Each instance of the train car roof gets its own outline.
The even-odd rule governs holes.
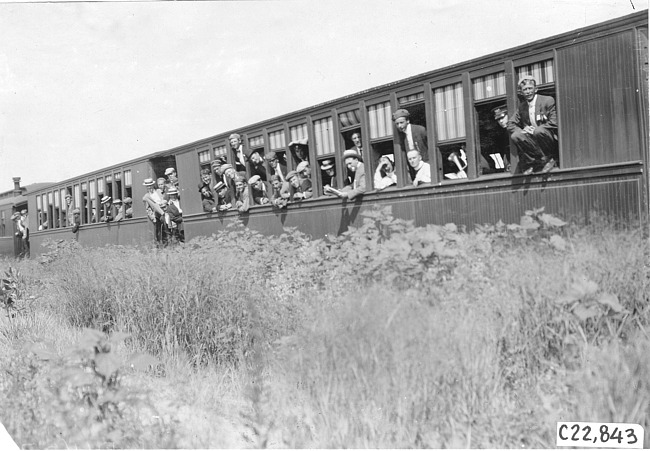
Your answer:
[[[50,182],[42,182],[38,183],[27,185],[21,187],[22,194],[17,196],[13,195],[13,190],[9,190],[2,193],[0,193],[0,206],[18,204],[22,203],[27,202],[28,195],[33,192],[41,190],[46,188],[55,184],[56,183]]]

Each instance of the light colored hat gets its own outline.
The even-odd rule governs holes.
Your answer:
[[[264,156],[265,159],[270,162],[270,161],[277,160],[278,158],[276,153],[272,151],[270,152]]]
[[[343,154],[343,157],[344,159],[349,158],[355,158],[359,160],[362,160],[361,156],[359,154],[356,149],[348,149],[350,150],[346,150]]]
[[[214,190],[218,192],[220,190],[226,187],[225,183],[224,183],[221,181],[214,186]]]
[[[167,192],[168,195],[172,195],[173,194],[178,195],[178,190],[177,188],[172,186]]]
[[[177,171],[175,169],[170,167],[165,170],[165,175],[169,175]]]
[[[70,198],[72,198],[72,195],[69,193],[68,192],[65,196],[65,199]]]
[[[289,143],[289,147],[291,147],[295,145],[308,145],[308,138],[303,138],[299,139],[295,140],[297,141],[292,141]]]
[[[252,185],[261,180],[261,177],[258,175],[254,175],[248,180],[248,184],[251,185]]]
[[[297,175],[298,175],[296,171],[290,171],[290,172],[286,174],[285,179],[288,181],[292,179],[293,177],[297,177]]]
[[[146,186],[152,186],[156,183],[155,182],[152,178],[147,178],[143,181],[143,185]]]
[[[385,154],[387,155],[383,155],[380,157],[380,161],[382,159],[386,159],[390,161],[393,165],[394,163],[394,156],[391,154]]]
[[[124,204],[130,204],[132,203],[132,199],[129,197],[127,197],[123,200]]]
[[[111,201],[111,197],[109,196],[103,196],[101,200],[101,204],[104,204],[110,201]]]
[[[72,213],[75,214],[80,214],[81,212],[82,211],[78,208],[76,208],[72,210]]]
[[[524,82],[529,81],[533,81],[537,86],[537,82],[536,80],[532,75],[528,74],[522,74],[520,77],[517,85],[519,86],[520,85]]]
[[[220,168],[220,173],[221,175],[225,174],[226,170],[231,169],[233,169],[233,166],[230,164],[222,164]]]
[[[168,205],[168,201],[164,199],[159,203],[160,207],[166,207]]]
[[[232,139],[239,139],[237,140],[241,139],[241,137],[238,133],[234,133],[229,136],[229,140]]]
[[[122,204],[122,200],[118,198],[119,199],[116,199],[112,202],[115,204]]]
[[[309,165],[309,163],[305,161],[303,161],[299,163],[296,168],[296,172],[300,173],[301,172],[305,170]]]
[[[321,167],[322,170],[327,170],[332,168],[333,166],[333,161],[328,159],[323,161]]]
[[[399,109],[395,111],[392,116],[393,121],[401,117],[409,118],[410,116],[410,114],[408,110],[404,109]]]
[[[25,215],[29,212],[25,209],[24,209],[20,211],[21,215]]]
[[[282,180],[279,175],[276,174],[271,177],[271,182],[276,181],[276,180],[282,182]]]

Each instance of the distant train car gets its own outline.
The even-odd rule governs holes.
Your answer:
[[[295,227],[316,237],[340,233],[362,222],[359,212],[376,204],[392,206],[394,216],[415,221],[416,225],[453,223],[469,226],[500,221],[517,222],[524,210],[543,206],[563,218],[585,217],[595,210],[625,220],[647,220],[649,192],[648,169],[648,13],[644,11],[391,83],[184,145],[38,189],[27,195],[32,225],[32,255],[43,251],[40,245],[47,239],[76,239],[84,245],[133,244],[155,240],[155,232],[142,200],[147,190],[142,181],[164,176],[167,167],[177,170],[186,239],[211,234],[236,219],[265,234],[280,234],[285,227]],[[278,209],[268,204],[252,206],[249,211],[204,212],[199,188],[202,171],[213,187],[221,175],[213,173],[211,163],[221,159],[246,173],[246,179],[257,173],[268,181],[273,170],[267,158],[273,152],[280,160],[283,174],[296,169],[301,161],[308,161],[313,197]],[[498,107],[513,114],[521,100],[516,81],[528,73],[536,79],[539,93],[555,99],[558,124],[554,158],[558,167],[547,173],[524,174],[518,168],[518,152],[505,130],[498,125],[494,112]],[[424,148],[419,148],[431,165],[431,183],[413,187],[404,145],[391,115],[401,108],[410,112],[410,124],[420,126]],[[348,175],[342,154],[351,147],[362,153],[367,192],[351,201],[325,194],[324,185],[344,186]],[[101,200],[132,198],[132,218],[102,223],[104,206]],[[374,175],[379,172],[383,156],[394,160],[396,185],[383,190],[374,189]],[[80,228],[73,232],[69,211],[78,207]],[[231,149],[229,137],[235,132],[241,137],[242,149]],[[260,156],[261,163],[253,165],[253,152]]]
[[[50,183],[41,183],[20,187],[20,177],[13,177],[14,187],[11,191],[0,193],[0,255],[7,257],[19,257],[26,253],[24,242],[21,238],[17,224],[12,218],[16,214],[25,214],[25,222],[29,227],[28,197],[30,193],[44,188],[51,185]]]

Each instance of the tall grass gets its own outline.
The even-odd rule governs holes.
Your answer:
[[[110,333],[123,330],[133,334],[129,346],[153,354],[168,362],[186,362],[193,375],[215,368],[232,375],[230,396],[243,397],[241,418],[252,447],[554,447],[555,421],[624,421],[641,423],[647,431],[650,396],[643,378],[650,364],[648,334],[650,278],[648,242],[639,230],[613,227],[603,224],[581,227],[566,224],[540,210],[526,212],[520,225],[496,224],[465,233],[452,225],[417,228],[381,209],[368,213],[363,226],[336,238],[315,241],[293,230],[279,237],[265,237],[241,227],[170,249],[108,247],[94,250],[59,244],[40,269],[49,275],[40,282],[51,311],[75,327],[91,327]],[[27,272],[37,280],[40,268],[32,263]]]

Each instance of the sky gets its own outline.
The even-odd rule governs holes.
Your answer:
[[[166,2],[155,1],[89,2],[6,2],[0,0],[0,192],[13,189],[12,177],[21,177],[21,185],[43,182],[57,182],[121,162],[171,148],[383,84],[642,10],[648,10],[648,0],[543,0],[531,3],[512,0],[297,0]]]

